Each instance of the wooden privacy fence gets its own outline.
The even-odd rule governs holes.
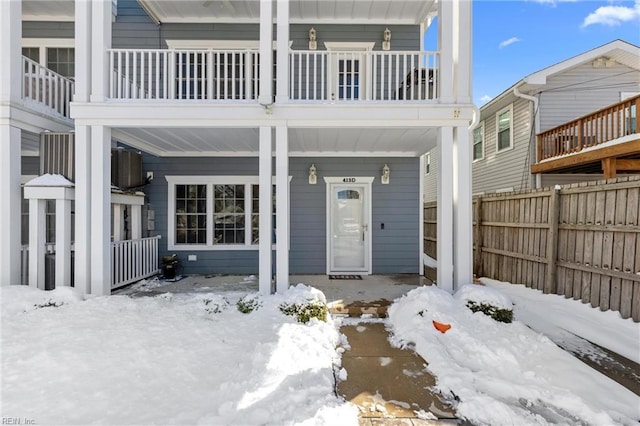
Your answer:
[[[619,311],[622,317],[640,321],[640,175],[606,180],[587,182],[560,187],[474,197],[473,206],[474,212],[474,274],[499,280],[524,284],[528,287],[573,298],[601,309]],[[425,203],[425,216],[424,252],[432,258],[436,259],[436,203]]]

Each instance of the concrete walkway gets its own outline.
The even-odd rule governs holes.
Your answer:
[[[426,362],[413,351],[395,348],[390,345],[388,339],[388,333],[383,322],[364,322],[342,326],[340,330],[348,339],[348,346],[342,357],[342,365],[348,374],[346,380],[339,380],[337,384],[337,393],[360,408],[361,425],[383,424],[388,425],[420,425],[433,424],[438,420],[447,420],[457,423],[455,411],[437,394],[428,389],[435,385],[435,379],[426,369]]]

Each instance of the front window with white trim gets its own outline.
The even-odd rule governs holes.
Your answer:
[[[497,152],[513,148],[513,109],[512,105],[510,105],[503,109],[496,114],[496,132],[497,136],[496,147]]]
[[[75,75],[75,50],[74,39],[44,39],[26,38],[22,40],[22,55],[59,74],[68,78],[73,78]]]
[[[259,241],[259,189],[258,176],[167,176],[168,188],[168,246],[169,250],[250,249],[257,249]],[[272,222],[275,230],[275,184],[272,190]]]

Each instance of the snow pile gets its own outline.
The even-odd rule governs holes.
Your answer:
[[[485,278],[481,278],[481,282],[499,291],[509,295],[515,302],[515,315],[518,320],[522,321],[535,330],[544,334],[557,342],[563,342],[565,347],[574,344],[585,346],[584,339],[609,349],[635,362],[640,364],[640,324],[634,323],[632,319],[622,319],[619,312],[611,311],[604,312],[580,301],[553,294],[544,294],[538,290]],[[574,347],[574,351],[587,352],[593,349],[589,347]],[[575,339],[578,335],[583,339]]]
[[[65,178],[63,175],[46,173],[31,180],[24,185],[30,187],[73,187],[74,183]]]
[[[459,300],[463,301],[463,303],[470,301],[476,302],[478,304],[485,304],[493,306],[497,308],[512,310],[513,308],[513,304],[510,298],[498,291],[484,286],[470,284],[462,286],[455,294],[454,297]]]
[[[391,342],[399,346],[411,345],[428,363],[428,368],[437,378],[437,389],[452,400],[459,415],[475,424],[499,425],[508,424],[633,424],[640,418],[638,411],[640,398],[616,383],[592,370],[559,348],[547,338],[533,331],[519,321],[509,324],[499,323],[479,312],[474,313],[465,306],[465,295],[469,290],[455,297],[435,287],[421,287],[396,300],[389,310],[389,319],[394,335]],[[452,325],[445,335],[434,328],[432,320]],[[486,298],[490,293],[485,288],[480,296]]]
[[[27,286],[0,286],[0,308],[2,313],[2,317],[11,317],[15,315],[39,309],[57,307],[78,302],[83,300],[82,294],[78,291],[71,287],[63,287],[50,291],[43,291]]]
[[[300,285],[281,295],[259,297],[262,307],[248,314],[238,313],[235,300],[211,293],[183,294],[164,294],[154,297],[131,298],[126,296],[95,297],[81,302],[68,288],[47,293],[22,287],[3,288],[0,294],[2,306],[2,395],[0,417],[28,417],[38,424],[357,424],[357,409],[335,397],[333,368],[341,363],[336,349],[340,336],[334,324],[315,320],[303,325],[280,312],[279,305],[302,300],[319,300],[325,297],[315,290]],[[57,307],[31,308],[41,300],[65,301]]]

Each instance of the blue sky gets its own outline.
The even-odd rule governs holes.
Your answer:
[[[473,94],[476,105],[480,106],[499,94],[527,75],[618,38],[640,46],[640,0],[571,1],[563,0],[523,0],[517,1],[495,0],[474,0],[473,5],[473,23],[474,27],[473,50]]]

